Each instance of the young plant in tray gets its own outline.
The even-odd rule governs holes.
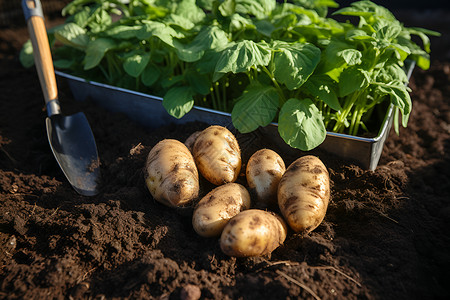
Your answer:
[[[68,17],[66,23],[53,29],[49,33],[54,43],[55,66],[85,78],[140,91],[163,97],[163,104],[170,115],[181,119],[195,104],[231,113],[233,124],[242,133],[248,132],[277,121],[280,135],[290,146],[308,151],[323,142],[327,130],[357,135],[370,130],[369,124],[383,103],[392,103],[396,108],[396,114],[401,115],[402,125],[406,126],[412,105],[406,85],[408,80],[403,67],[407,57],[424,69],[428,69],[430,46],[428,36],[439,33],[419,28],[405,28],[388,10],[369,1],[359,1],[337,11],[332,15],[349,16],[356,26],[349,21],[341,22],[326,16],[329,8],[339,6],[332,0],[298,0],[282,3],[271,0],[184,0],[180,1],[160,0],[132,0],[127,4],[114,0],[75,0],[62,11]],[[422,40],[423,49],[410,38],[414,34]],[[28,55],[22,55],[24,63]],[[395,128],[399,126],[397,116]]]

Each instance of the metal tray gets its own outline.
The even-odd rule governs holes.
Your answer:
[[[181,119],[176,119],[168,114],[162,104],[162,98],[126,89],[87,80],[60,71],[56,71],[57,76],[66,79],[75,99],[80,102],[89,99],[98,105],[110,111],[124,113],[131,119],[148,128],[155,128],[173,123],[180,124],[195,121],[201,121],[206,123],[227,126],[231,126],[231,114],[196,106]],[[318,148],[356,164],[367,170],[375,170],[379,161],[385,141],[389,134],[392,125],[394,113],[394,107],[390,104],[380,130],[377,136],[373,138],[368,138],[330,132],[327,132],[326,139]],[[258,130],[276,144],[285,144],[279,135],[276,122]],[[410,62],[407,74],[409,78],[415,65]]]

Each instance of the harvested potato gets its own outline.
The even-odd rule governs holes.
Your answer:
[[[192,222],[194,230],[200,235],[206,237],[210,237],[219,236],[229,220],[243,210],[249,209],[251,203],[249,194],[245,187],[236,183],[229,183],[217,187],[210,192],[199,201],[194,211]]]
[[[308,233],[315,229],[323,220],[325,216],[330,196],[329,175],[327,169],[320,159],[314,156],[309,155],[300,158],[293,162],[287,169],[279,183],[278,190],[278,201],[279,207],[285,219],[291,228],[296,232]]]
[[[200,135],[201,131],[196,131],[188,137],[185,141],[184,143],[189,150],[190,151],[192,152],[193,146],[198,136]]]
[[[240,257],[261,256],[269,254],[284,242],[287,234],[287,227],[283,219],[279,216],[272,212],[256,209],[250,209],[240,213],[231,219],[225,227],[220,238],[220,246],[222,250],[226,255]]]
[[[252,194],[254,193],[256,197],[258,206],[264,208],[272,208],[277,207],[277,189],[280,180],[285,171],[285,165],[283,160],[275,151],[268,149],[261,149],[254,153],[250,158],[247,164],[246,173],[247,183]]]
[[[213,125],[202,131],[195,141],[192,152],[199,171],[208,181],[216,185],[219,185],[236,181],[239,174],[241,166],[241,152],[237,141],[234,135],[229,130],[224,127],[216,125]]]
[[[189,203],[194,199],[198,197],[199,189],[199,180],[198,171],[191,153],[184,144],[179,141],[172,139],[165,139],[156,144],[151,150],[148,155],[145,168],[145,182],[150,192],[154,199],[168,206],[177,207],[185,205]]]

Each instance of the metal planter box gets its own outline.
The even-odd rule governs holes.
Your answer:
[[[155,128],[173,123],[181,124],[193,121],[201,121],[206,123],[227,126],[231,125],[231,114],[196,106],[187,114],[179,120],[168,114],[162,104],[162,98],[122,88],[96,82],[90,81],[58,71],[55,72],[58,76],[66,79],[75,99],[80,102],[89,99],[98,105],[110,111],[124,113],[131,119],[148,128]],[[377,136],[373,138],[360,137],[337,133],[327,132],[326,139],[318,148],[355,163],[365,169],[372,170],[376,168],[382,152],[383,146],[392,126],[394,111],[394,106],[390,105]],[[264,128],[260,128],[260,132],[273,140],[276,144],[285,144],[278,133],[276,122],[271,124]],[[412,72],[413,63],[408,69],[408,79]]]

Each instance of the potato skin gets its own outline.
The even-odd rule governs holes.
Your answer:
[[[225,227],[220,238],[220,245],[221,249],[226,255],[238,257],[264,256],[269,254],[282,244],[286,238],[287,232],[287,227],[283,219],[275,213],[258,209],[250,209],[240,213],[231,219]]]
[[[185,141],[184,143],[189,150],[190,151],[192,152],[193,146],[198,136],[200,135],[201,131],[196,131],[190,135]]]
[[[193,158],[190,152],[184,144],[177,140],[171,139],[166,139],[159,142],[152,148],[147,157],[146,164],[144,172],[146,185],[154,199],[170,207],[177,207],[186,205],[198,197],[199,189],[199,180],[198,171]]]
[[[250,208],[251,202],[250,195],[244,186],[236,183],[230,183],[216,187],[199,201],[194,211],[192,221],[194,230],[200,235],[204,237],[210,237],[219,236],[223,229],[230,219],[242,211]]]
[[[227,128],[217,125],[213,125],[202,131],[195,141],[192,152],[199,171],[208,181],[216,185],[218,185],[233,182],[237,179],[241,168],[241,152],[237,141],[235,137]]]
[[[308,233],[317,228],[324,219],[328,205],[330,196],[329,174],[325,166],[320,159],[314,156],[308,155],[295,160],[287,169],[279,183],[278,190],[278,203],[282,214],[289,225],[296,233]]]
[[[274,151],[269,149],[260,149],[251,156],[247,164],[246,171],[246,177],[250,192],[256,196],[258,206],[262,208],[276,208],[278,204],[277,201],[277,191],[279,182],[286,169],[283,159]]]

